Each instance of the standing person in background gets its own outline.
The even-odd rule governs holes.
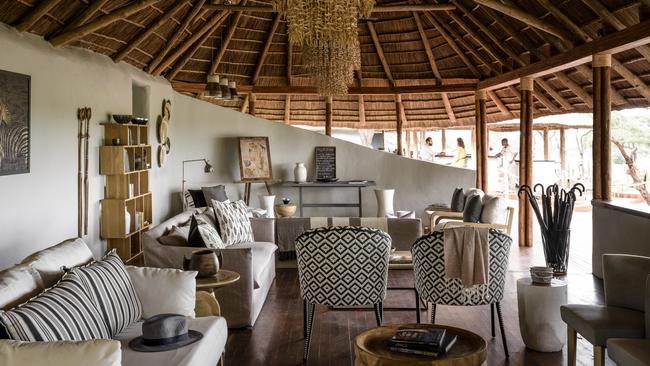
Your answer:
[[[467,156],[464,141],[461,137],[457,138],[457,147],[455,153],[454,161],[453,161],[452,165],[458,167],[467,167]]]
[[[510,181],[511,173],[514,162],[516,155],[510,146],[507,138],[502,138],[501,143],[502,147],[500,152],[496,154],[496,157],[499,158],[499,174],[502,180],[504,189],[503,191],[506,196],[509,192],[511,186]]]
[[[433,162],[435,158],[435,154],[436,154],[433,148],[433,141],[431,137],[427,137],[423,145],[420,150],[420,154],[421,160],[423,160]]]

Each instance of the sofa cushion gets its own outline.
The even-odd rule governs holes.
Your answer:
[[[497,224],[506,224],[506,217],[508,205],[507,200],[503,198],[495,196],[489,195],[484,195],[482,201],[483,206],[480,218],[480,223]]]
[[[64,272],[63,268],[70,268],[86,264],[93,260],[93,256],[90,250],[81,238],[66,240],[58,244],[30,255],[20,263],[27,264],[38,271],[43,281],[43,286],[47,288],[53,286],[62,276]]]
[[[142,305],[136,293],[130,277],[126,270],[122,261],[114,249],[98,261],[94,262],[86,266],[73,268],[66,276],[76,277],[81,281],[86,292],[92,300],[102,316],[112,335],[118,334],[128,325],[141,319],[142,315]]]
[[[185,271],[177,269],[164,269],[148,267],[142,267],[126,266],[126,269],[132,281],[135,290],[142,305],[142,318],[147,319],[155,315],[166,313],[179,314],[193,318],[195,316],[194,309],[196,297],[196,271]]]
[[[607,338],[643,338],[645,334],[644,317],[643,312],[623,308],[592,305],[587,305],[569,304],[560,307],[562,320],[574,329],[591,343],[596,346],[606,346]]]
[[[462,212],[465,205],[465,200],[466,198],[464,194],[463,188],[459,187],[454,190],[451,201],[450,208],[452,212]]]
[[[245,249],[250,248],[252,257],[252,267],[254,284],[254,288],[256,289],[261,287],[262,279],[262,274],[270,261],[274,260],[274,254],[278,247],[275,244],[267,242],[249,242],[247,243],[242,243],[234,244],[228,247],[230,249],[238,249],[236,248]]]
[[[203,187],[201,188],[206,204],[206,206],[210,206],[211,200],[216,200],[222,202],[228,201],[229,200],[226,193],[225,186],[223,185],[218,185],[210,187]]]
[[[203,338],[199,341],[187,346],[168,351],[158,352],[138,352],[128,348],[128,342],[134,338],[142,335],[141,326],[141,322],[135,323],[126,328],[126,329],[114,338],[122,343],[122,364],[125,366],[143,366],[147,365],[164,366],[168,365],[171,366],[213,366],[218,364],[219,359],[224,351],[228,333],[226,320],[222,317],[201,317],[203,318],[188,319],[188,329],[199,331],[203,334]]]
[[[480,195],[476,194],[468,197],[466,203],[463,213],[463,222],[473,222],[475,223],[480,221],[481,214],[482,210],[482,200]]]
[[[0,309],[8,309],[25,302],[36,295],[41,292],[43,288],[42,281],[38,272],[27,264],[21,264],[7,269],[0,272]]]
[[[195,190],[191,189],[188,189],[188,193],[189,193],[192,200],[191,202],[191,206],[190,207],[190,202],[188,200],[188,207],[199,208],[205,207],[207,206],[207,202],[204,195],[203,191],[200,189]]]
[[[650,362],[650,339],[609,339],[607,342],[607,352],[609,356],[617,365],[634,366],[647,366]]]
[[[169,246],[188,246],[189,228],[188,226],[181,226],[181,227],[174,225],[171,229],[167,234],[162,236],[158,239],[161,244]]]
[[[240,243],[253,242],[253,233],[250,220],[247,214],[247,207],[244,201],[226,202],[221,202],[216,200],[212,200],[212,204],[218,224],[219,233],[223,241],[226,245],[230,245]]]
[[[8,311],[0,311],[0,322],[4,327],[11,339],[23,341],[78,341],[105,338],[110,338],[111,334],[107,325],[93,302],[87,294],[83,284],[74,276],[66,274],[60,282],[53,287],[45,291],[26,303]]]
[[[189,231],[189,235],[187,241],[189,246],[194,247],[202,247],[214,249],[222,249],[226,246],[219,235],[216,228],[212,225],[200,219],[197,219],[196,215],[192,215]]]
[[[10,340],[0,341],[0,365],[8,366],[31,365],[37,365],[46,364],[50,366],[88,365],[99,366],[121,366],[121,347],[118,341],[102,339],[97,340],[77,341],[39,342],[25,342]]]

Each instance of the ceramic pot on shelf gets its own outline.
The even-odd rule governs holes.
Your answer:
[[[261,208],[265,210],[266,210],[266,217],[269,218],[273,218],[275,217],[274,213],[274,209],[275,195],[261,195],[259,196]]]
[[[126,207],[125,208],[125,213],[124,211],[125,217],[125,221],[124,219],[125,225],[125,234],[128,235],[131,233],[131,215]]]
[[[375,193],[377,201],[377,217],[387,217],[388,214],[394,215],[393,201],[395,189],[375,189]]]
[[[307,181],[307,170],[304,164],[305,163],[296,163],[296,165],[294,169],[294,181],[297,183],[302,183]]]

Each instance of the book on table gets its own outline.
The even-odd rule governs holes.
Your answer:
[[[445,329],[437,328],[432,329],[404,329],[397,332],[389,341],[389,347],[391,351],[414,354],[432,356],[436,357],[450,350],[453,346],[457,339],[457,335],[447,334]]]

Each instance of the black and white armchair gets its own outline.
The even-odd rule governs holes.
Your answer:
[[[416,292],[419,297],[432,305],[431,316],[431,323],[435,325],[436,305],[468,306],[491,305],[491,335],[495,337],[495,329],[494,312],[496,307],[505,356],[509,357],[500,304],[504,296],[505,276],[508,269],[509,252],[512,240],[507,234],[495,229],[489,229],[489,260],[488,283],[483,285],[476,285],[465,289],[458,278],[447,278],[445,274],[444,251],[444,235],[442,231],[435,231],[416,240],[412,247],[413,262]]]
[[[381,230],[363,227],[328,227],[314,229],[301,234],[296,240],[297,261],[301,296],[304,302],[305,338],[304,361],[308,358],[316,304],[332,306],[345,306],[374,305],[377,325],[381,326],[383,315],[382,303],[386,295],[389,256],[391,245],[391,237]]]

